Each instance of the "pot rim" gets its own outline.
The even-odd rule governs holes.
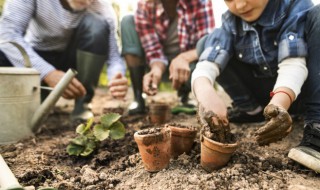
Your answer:
[[[204,142],[206,141],[205,140],[211,143],[221,147],[228,148],[237,148],[239,145],[238,141],[234,142],[236,143],[223,143],[216,141],[213,140],[207,137],[202,134],[201,137],[201,143],[208,144]],[[205,139],[202,139],[203,138]]]

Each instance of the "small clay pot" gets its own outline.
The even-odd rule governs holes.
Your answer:
[[[151,172],[156,172],[168,167],[170,161],[171,153],[171,132],[169,128],[155,128],[151,130],[149,129],[142,130],[135,132],[134,137],[139,149],[139,152],[141,156],[144,166],[145,170]]]
[[[189,127],[178,124],[167,124],[166,127],[170,128],[171,132],[171,153],[174,158],[176,158],[180,155],[184,153],[188,153],[187,154],[191,151],[194,141],[195,138],[197,134],[197,129],[193,127]]]
[[[215,170],[219,169],[226,165],[230,159],[232,155],[238,147],[238,143],[237,142],[230,144],[225,144],[212,140],[208,138],[203,135],[201,135],[201,165],[206,171],[211,172]]]
[[[169,120],[171,116],[170,107],[168,104],[162,103],[153,103],[149,105],[149,112],[150,122],[154,124],[162,124]]]

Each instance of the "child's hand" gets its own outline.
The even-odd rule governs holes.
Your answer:
[[[201,131],[206,137],[211,138],[214,136],[218,141],[222,143],[226,141],[226,133],[230,133],[230,129],[228,119],[225,117],[220,117],[216,114],[210,110],[211,111],[206,111],[202,104],[198,105],[197,117],[199,122],[201,126]]]
[[[255,132],[257,142],[261,145],[266,145],[272,142],[275,142],[280,140],[285,137],[291,132],[292,128],[292,120],[288,112],[283,108],[279,106],[276,106],[272,104],[267,105],[264,110],[264,115],[268,121],[265,125]]]

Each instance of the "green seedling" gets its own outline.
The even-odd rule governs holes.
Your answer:
[[[123,124],[119,120],[122,116],[117,113],[110,113],[100,116],[100,123],[94,123],[94,118],[89,118],[85,124],[81,124],[76,128],[76,132],[78,135],[76,138],[72,139],[67,147],[67,151],[69,155],[83,156],[87,156],[91,154],[98,146],[100,142],[110,137],[110,138],[115,140],[123,138],[125,134],[125,128]]]

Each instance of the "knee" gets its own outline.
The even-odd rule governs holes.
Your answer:
[[[105,41],[105,42],[109,41],[107,39],[110,33],[111,26],[110,25],[106,19],[99,15],[93,14],[87,14],[83,19],[80,24],[78,28],[81,32],[80,33],[89,41],[101,42]]]
[[[134,17],[133,15],[127,15],[123,17],[121,21],[121,29],[123,30],[127,30],[129,28],[135,28]]]
[[[200,39],[198,41],[196,45],[196,49],[198,57],[200,57],[201,53],[204,51],[205,45],[206,40],[208,36],[206,35],[204,36]]]
[[[312,25],[316,23],[319,25],[320,23],[320,13],[319,15],[320,9],[320,5],[317,5],[313,7],[308,13],[307,18],[307,22],[306,20],[307,25]]]

